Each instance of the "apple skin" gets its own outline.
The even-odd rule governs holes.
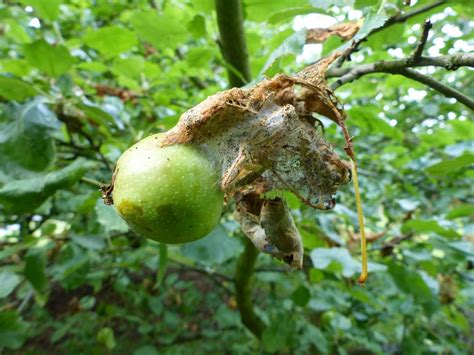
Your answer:
[[[117,162],[114,179],[113,196],[114,204],[119,214],[134,231],[146,237],[162,243],[173,244],[190,242],[205,237],[218,223],[222,210],[224,195],[220,188],[219,176],[210,156],[199,148],[191,145],[177,145],[160,147],[159,142],[161,134],[156,134],[148,137],[140,141],[124,152]]]

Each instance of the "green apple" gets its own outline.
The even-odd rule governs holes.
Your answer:
[[[220,188],[219,175],[210,156],[198,147],[190,145],[177,145],[160,147],[159,141],[161,135],[153,135],[140,141],[127,150],[118,160],[116,166],[113,191],[113,199],[117,210],[120,215],[134,231],[144,236],[159,242],[171,244],[190,242],[204,237],[213,229],[218,222],[222,211],[223,201],[223,193]]]

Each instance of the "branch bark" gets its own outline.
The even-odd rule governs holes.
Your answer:
[[[400,74],[406,77],[424,84],[436,90],[444,95],[444,96],[454,98],[472,110],[474,110],[474,100],[464,94],[463,93],[436,80],[431,77],[422,74],[414,70],[410,69],[402,69]]]
[[[392,73],[390,72],[409,67],[423,67],[430,66],[441,67],[450,70],[455,70],[461,67],[474,67],[474,54],[466,53],[457,53],[457,54],[432,57],[425,57],[421,56],[415,61],[410,60],[410,58],[390,61],[383,61],[347,68],[331,68],[326,74],[326,78],[343,77],[349,74],[354,75],[354,73],[363,75],[372,73],[383,72]],[[359,78],[361,76],[357,76],[353,80],[345,81],[340,85],[335,85],[337,88],[343,84],[347,83]],[[343,78],[346,80],[349,78]]]
[[[245,246],[243,253],[240,256],[237,262],[235,277],[235,281],[236,299],[242,322],[257,338],[261,338],[263,330],[263,324],[259,317],[255,314],[252,303],[250,279],[254,272],[255,268],[255,263],[258,255],[258,251],[249,239],[245,238],[244,242]]]
[[[474,100],[461,92],[434,79],[409,68],[414,67],[434,66],[443,67],[449,70],[453,70],[463,66],[474,67],[474,54],[464,53],[458,54],[435,57],[420,57],[415,61],[413,56],[402,60],[386,61],[382,61],[358,66],[350,68],[339,68],[331,69],[327,74],[327,78],[337,77],[341,77],[331,85],[331,89],[335,90],[343,85],[351,82],[369,74],[380,73],[398,74],[422,83],[436,90],[446,96],[454,98],[474,111]]]
[[[432,28],[432,23],[428,20],[424,22],[423,28],[422,35],[418,44],[410,60],[414,62],[418,61],[421,56],[427,41],[430,29]]]
[[[251,79],[243,22],[242,9],[240,0],[215,0],[218,26],[219,27],[221,51],[225,59],[231,67],[227,69],[230,86],[238,87],[242,86]],[[261,338],[263,330],[263,323],[259,317],[255,314],[252,301],[251,288],[250,280],[253,274],[256,260],[258,255],[258,251],[249,239],[245,237],[244,241],[245,247],[237,262],[235,273],[235,286],[236,300],[242,322],[257,338]]]

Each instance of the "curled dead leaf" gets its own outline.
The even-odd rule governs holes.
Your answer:
[[[355,21],[340,23],[334,25],[327,28],[312,28],[307,31],[306,43],[309,44],[323,43],[330,37],[335,35],[339,37],[344,40],[348,40],[354,37],[359,30],[361,26],[361,20]]]

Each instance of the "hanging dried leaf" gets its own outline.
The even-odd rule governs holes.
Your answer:
[[[308,29],[307,33],[306,42],[307,44],[311,44],[322,43],[332,36],[336,35],[337,36],[344,40],[348,40],[354,37],[359,30],[361,26],[361,20],[358,21],[348,22],[336,24],[327,28],[318,28]]]

